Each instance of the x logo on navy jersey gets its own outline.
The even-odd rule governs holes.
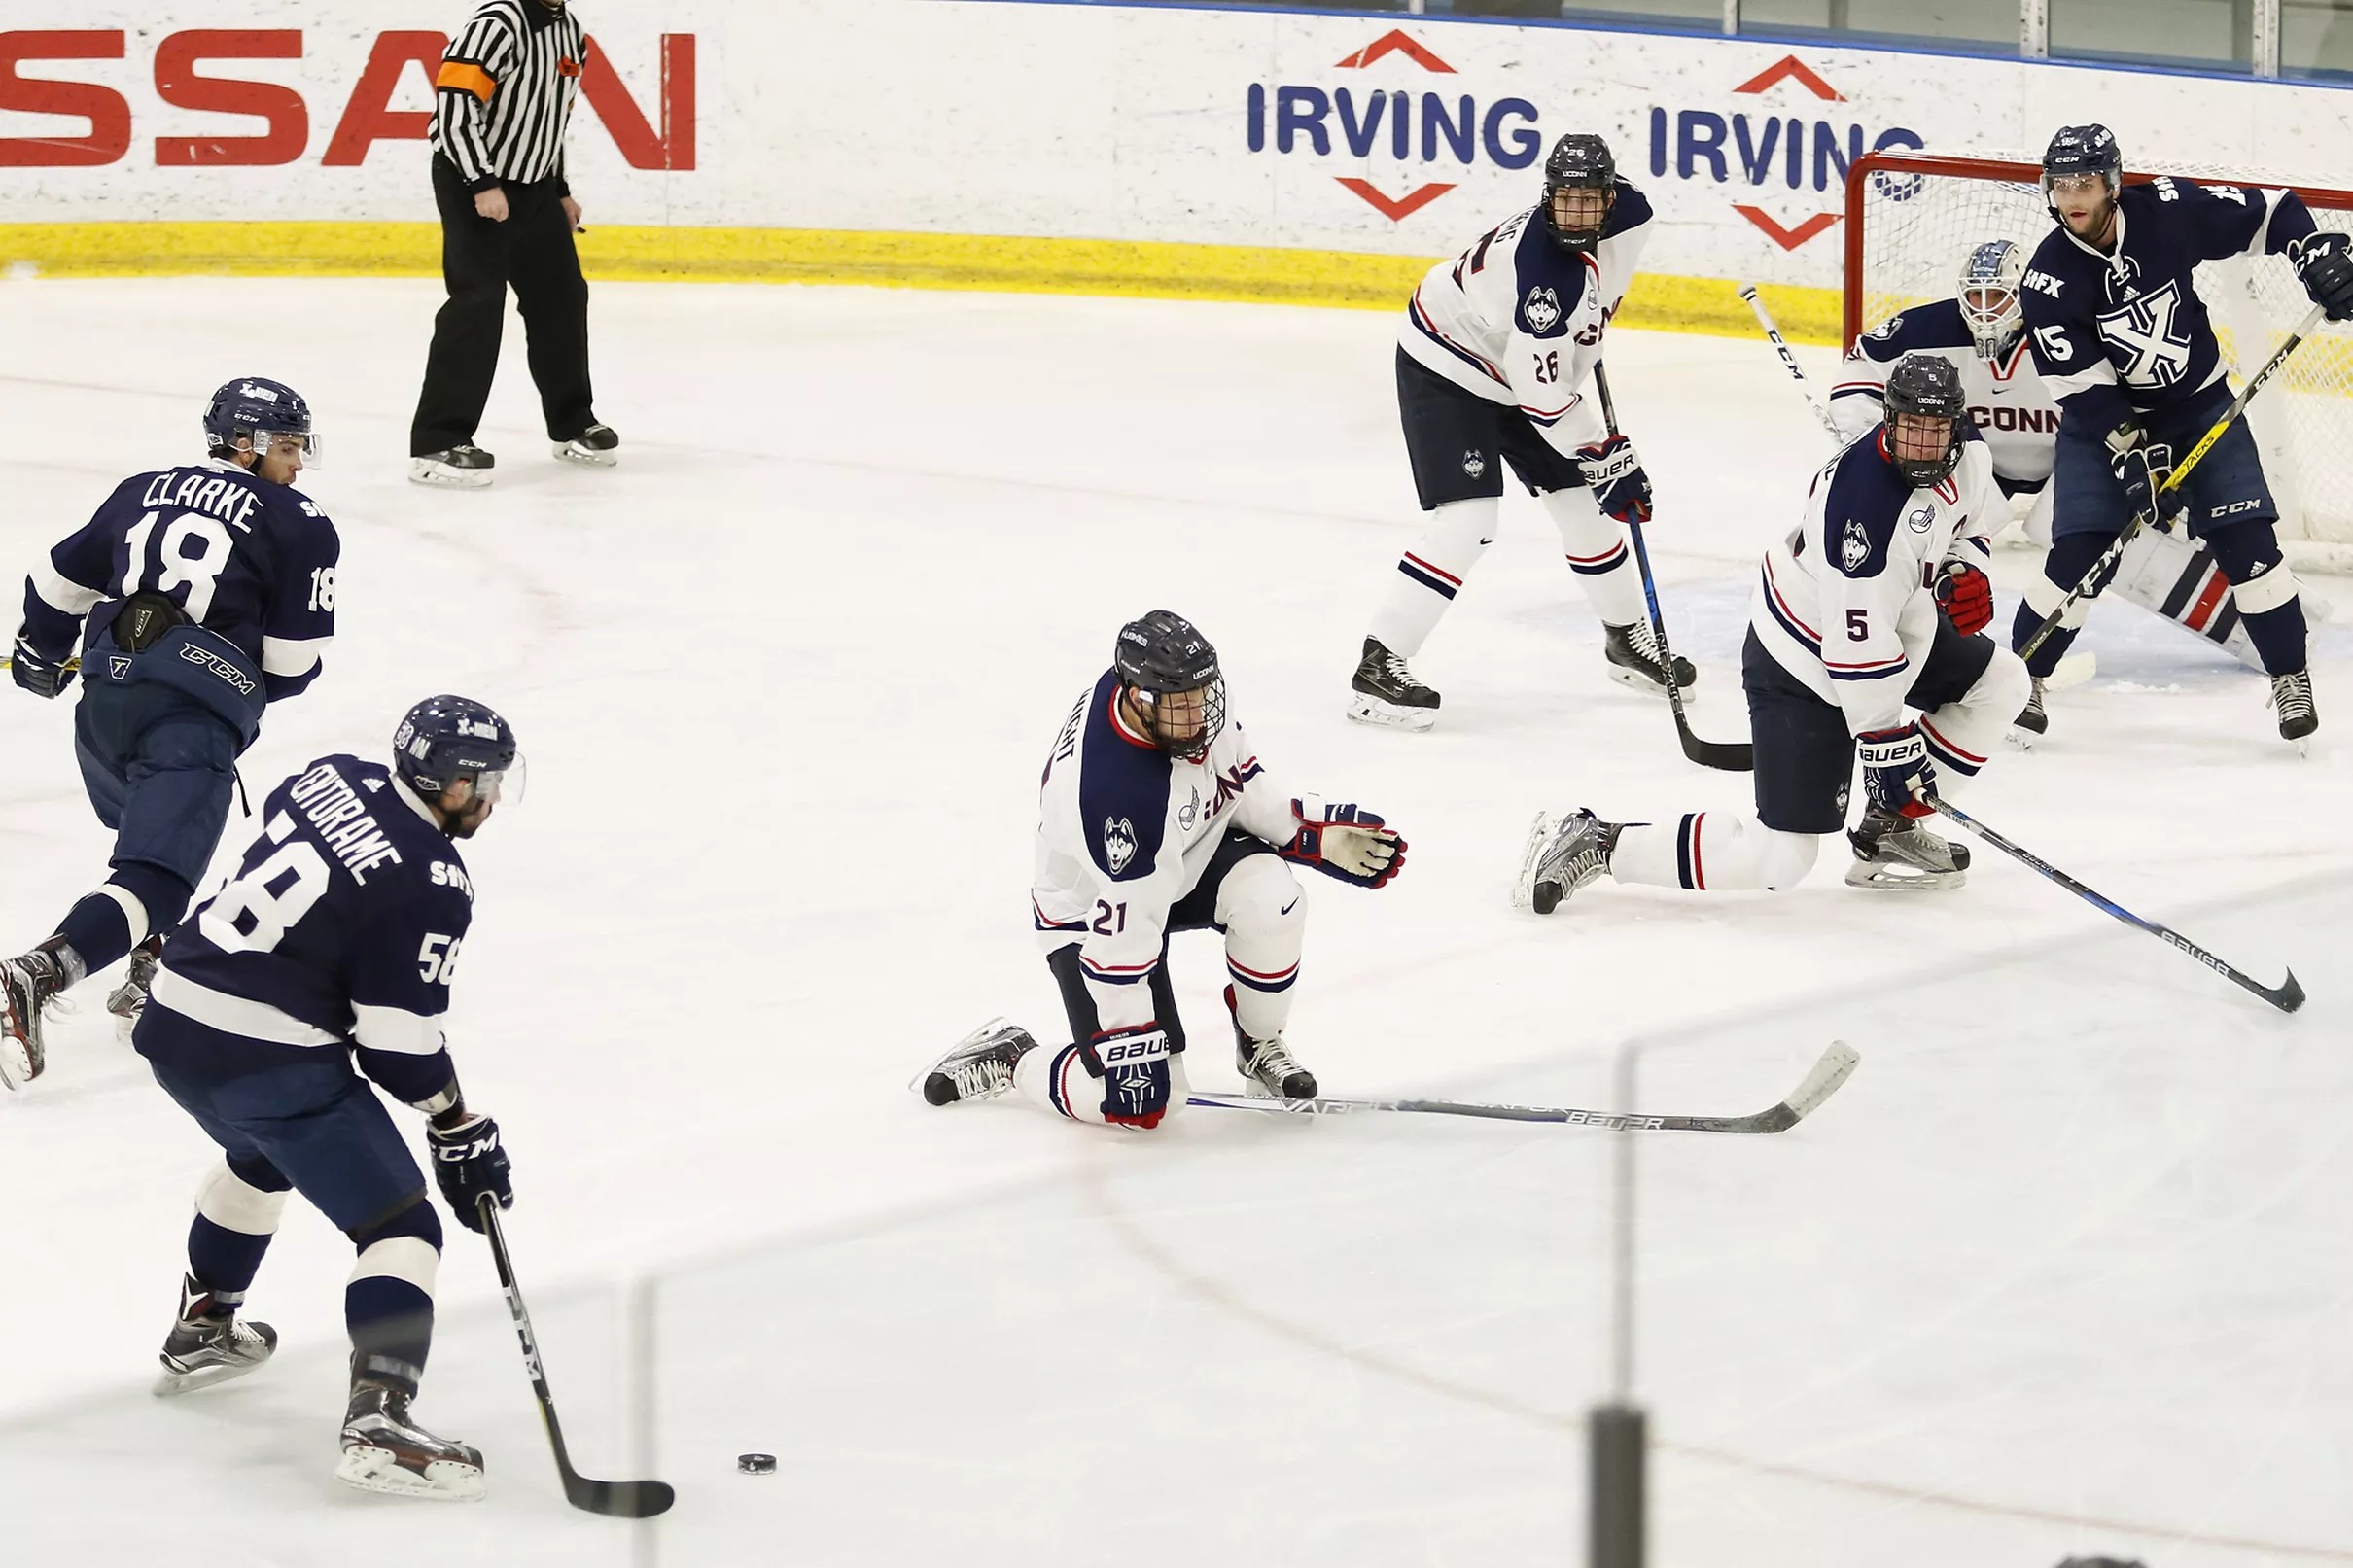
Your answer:
[[[2176,330],[2175,320],[2181,303],[2178,281],[2174,281],[2096,319],[2103,336],[2109,343],[2132,354],[2131,362],[2121,369],[2125,383],[2138,387],[2170,387],[2180,380],[2189,365],[2193,343],[2188,331]]]

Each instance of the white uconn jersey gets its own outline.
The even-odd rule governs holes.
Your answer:
[[[1901,478],[1886,453],[1884,425],[1844,448],[1813,477],[1804,522],[1766,552],[1752,605],[1752,627],[1762,645],[1791,674],[1844,713],[1851,735],[1901,724],[1907,693],[1924,663],[1935,636],[1938,612],[1930,588],[1944,560],[1955,556],[1983,569],[1988,560],[1987,534],[1993,520],[2007,517],[1984,443],[1970,431],[1954,472],[1935,486],[1914,489]]]
[[[2023,331],[1991,361],[1979,357],[1956,299],[1947,299],[1902,311],[1857,341],[1842,367],[1829,403],[1834,421],[1850,440],[1882,418],[1884,383],[1889,372],[1905,353],[1926,353],[1956,366],[1972,419],[1988,447],[1994,474],[2011,490],[2039,486],[2052,474],[2060,411],[2037,370]]]
[[[1623,299],[1649,233],[1651,208],[1639,191],[1621,178],[1598,246],[1590,253],[1571,252],[1551,239],[1538,208],[1520,213],[1484,236],[1458,258],[1434,266],[1416,290],[1399,344],[1417,362],[1482,399],[1518,408],[1564,454],[1601,435],[1601,420],[1577,393],[1600,358],[1603,330]]]
[[[1122,684],[1116,672],[1106,672],[1064,721],[1043,775],[1033,890],[1034,921],[1049,952],[1078,941],[1081,965],[1104,1030],[1115,1030],[1151,1022],[1154,1008],[1148,982],[1158,964],[1171,910],[1199,881],[1229,829],[1240,828],[1279,848],[1290,842],[1296,827],[1288,793],[1268,779],[1239,725],[1229,721],[1199,763],[1171,756],[1135,732],[1115,709]]]

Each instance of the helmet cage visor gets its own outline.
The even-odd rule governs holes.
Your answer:
[[[1205,685],[1168,691],[1156,691],[1139,686],[1131,687],[1145,716],[1152,741],[1165,752],[1190,760],[1199,760],[1225,726],[1227,710],[1225,682],[1221,674]]]

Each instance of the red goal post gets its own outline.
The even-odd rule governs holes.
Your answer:
[[[1912,305],[1953,295],[1963,258],[1979,243],[2006,237],[2031,251],[2054,226],[2040,189],[2041,165],[2035,158],[1892,152],[1868,153],[1853,163],[1845,178],[1842,353],[1878,323]],[[2248,411],[2282,508],[2282,536],[2338,547],[2353,545],[2353,324],[2329,324],[2303,345]],[[2195,279],[2234,379],[2241,380],[2264,362],[2308,310],[2308,301],[2286,258],[2265,257],[2200,264]],[[2321,228],[2353,231],[2353,191],[2304,185],[2255,171],[2182,164],[2127,170],[2128,185],[2169,178],[2207,184],[2287,187],[2303,198]],[[2334,562],[2349,552],[2334,547],[2320,553]]]

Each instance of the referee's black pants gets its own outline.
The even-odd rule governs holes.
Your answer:
[[[480,217],[454,164],[436,155],[431,173],[443,230],[443,270],[449,298],[439,313],[411,435],[411,456],[427,455],[474,440],[491,389],[500,351],[507,289],[511,285],[526,329],[528,366],[541,395],[548,436],[559,443],[577,437],[595,423],[588,362],[587,289],[555,180],[505,183],[510,212],[504,224]]]

